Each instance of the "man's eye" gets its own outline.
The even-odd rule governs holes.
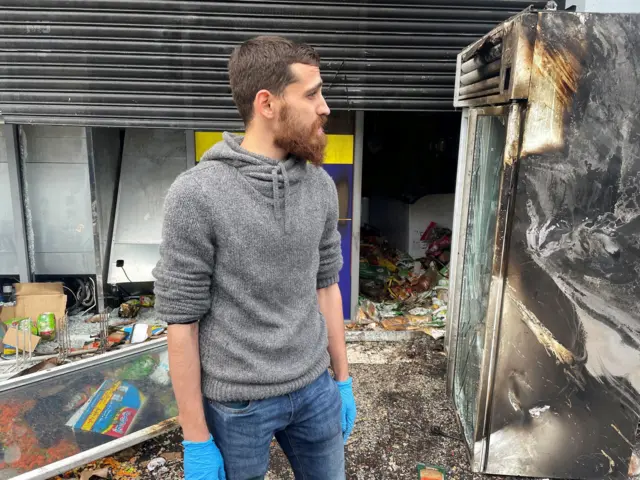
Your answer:
[[[317,94],[319,92],[315,91],[309,94],[308,95],[309,98],[314,98]]]

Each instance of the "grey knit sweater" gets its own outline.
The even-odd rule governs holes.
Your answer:
[[[334,182],[324,170],[293,158],[278,161],[250,153],[240,146],[242,138],[225,133],[224,140],[205,153],[199,165],[180,175],[171,186],[166,198],[160,260],[153,273],[155,277],[156,308],[160,318],[170,324],[183,324],[200,321],[200,349],[203,393],[208,398],[220,401],[254,400],[286,394],[308,385],[327,369],[329,363],[327,329],[318,306],[316,290],[337,283],[342,261],[338,229],[338,200]]]

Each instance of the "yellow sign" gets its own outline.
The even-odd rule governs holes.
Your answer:
[[[353,135],[347,135],[329,134],[327,137],[327,145],[325,153],[325,164],[353,164],[354,160],[353,155],[354,143],[354,139]],[[214,145],[222,140],[222,132],[209,132],[197,131],[195,134],[195,144],[196,162],[199,162],[203,154]]]
[[[325,164],[354,164],[354,135],[336,135],[332,134],[327,136],[328,138],[327,146],[325,152]]]
[[[222,132],[205,132],[195,131],[195,143],[196,163],[199,162],[205,152],[214,145],[222,140]]]

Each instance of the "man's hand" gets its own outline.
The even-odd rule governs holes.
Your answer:
[[[345,381],[341,382],[337,381],[336,383],[338,387],[342,401],[341,414],[341,421],[344,443],[346,444],[355,424],[357,412],[352,386],[352,378],[350,377]]]
[[[184,451],[184,466],[185,480],[226,480],[223,458],[220,451],[214,442],[211,435],[208,440],[204,442],[183,441]]]
[[[350,435],[356,420],[356,407],[352,387],[352,379],[349,375],[344,328],[344,320],[342,310],[342,297],[337,283],[317,291],[320,310],[325,318],[328,332],[328,348],[335,380],[339,390],[342,402],[341,413],[341,421],[343,437],[345,445]]]

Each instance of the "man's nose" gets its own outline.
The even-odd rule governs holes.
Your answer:
[[[329,116],[331,112],[323,96],[321,98],[321,105],[319,110],[318,113],[320,116]]]

